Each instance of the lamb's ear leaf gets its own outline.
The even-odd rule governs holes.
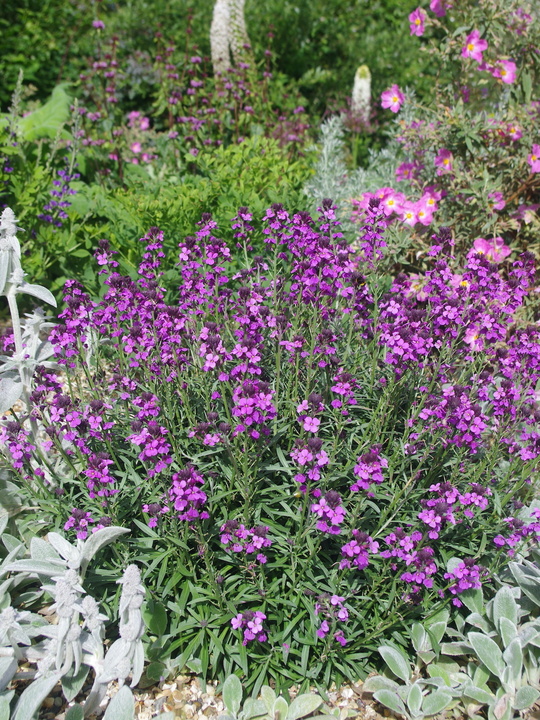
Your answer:
[[[111,700],[103,717],[103,720],[133,720],[135,716],[135,704],[133,695],[130,689],[124,684]]]
[[[46,288],[42,286],[34,284],[24,282],[18,287],[18,291],[27,294],[31,295],[55,307],[57,306],[56,300],[51,292]]]
[[[33,720],[42,703],[50,694],[53,689],[60,679],[61,674],[57,672],[49,675],[45,675],[32,682],[23,692],[19,698],[12,720]]]
[[[122,535],[130,532],[128,529],[114,526],[100,529],[91,535],[84,543],[81,553],[81,573],[83,575],[89,563],[97,553],[101,549]]]
[[[22,394],[23,390],[23,386],[21,382],[7,377],[0,379],[0,414],[7,412],[18,401]]]

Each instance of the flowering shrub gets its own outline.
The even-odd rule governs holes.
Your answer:
[[[431,264],[420,293],[409,277],[400,274],[390,285],[376,270],[385,249],[380,203],[369,204],[359,250],[355,253],[343,238],[330,201],[324,201],[317,219],[274,205],[265,212],[261,238],[249,209],[242,208],[232,223],[246,262],[238,269],[211,216],[204,216],[195,233],[179,243],[177,300],[168,300],[161,286],[163,232],[153,227],[143,239],[145,249],[136,279],[122,275],[108,243],[102,240],[96,253],[104,283],[102,300],[93,301],[77,281],[66,283],[64,308],[50,338],[68,384],[49,370],[37,370],[29,413],[43,431],[33,437],[20,416],[3,428],[3,445],[28,494],[49,509],[51,522],[80,538],[110,523],[131,529],[132,537],[123,555],[144,565],[143,582],[167,604],[180,665],[195,657],[203,673],[222,676],[238,665],[253,684],[271,676],[282,683],[357,676],[377,638],[406,621],[451,600],[490,577],[522,544],[535,543],[540,527],[536,514],[528,517],[523,506],[532,494],[540,452],[537,386],[540,375],[540,327],[527,322],[524,303],[534,283],[535,265],[529,252],[503,265],[472,249],[460,274],[454,273],[450,233],[443,231],[432,239]],[[464,570],[446,576],[447,559],[459,553]],[[265,240],[266,256],[250,256],[248,245]]]
[[[387,222],[397,225],[403,235],[414,231],[414,250],[426,252],[429,242],[429,226],[451,225],[459,253],[466,250],[471,238],[485,238],[489,242],[500,241],[518,249],[537,248],[538,222],[536,212],[540,206],[538,148],[539,82],[537,57],[540,45],[540,25],[537,11],[531,3],[488,0],[479,3],[467,2],[430,2],[429,8],[419,7],[409,15],[410,29],[438,71],[440,80],[434,84],[431,103],[417,102],[412,91],[403,92],[396,84],[381,94],[381,107],[400,114],[396,123],[395,138],[401,150],[394,181],[364,193],[355,201],[363,210],[372,196],[382,199]]]

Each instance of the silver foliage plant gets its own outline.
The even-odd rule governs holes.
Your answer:
[[[399,161],[400,147],[394,139],[382,150],[377,152],[370,151],[369,161],[366,168],[358,168],[350,173],[347,167],[346,160],[345,131],[343,119],[340,115],[334,115],[324,122],[320,128],[319,151],[318,159],[315,165],[313,177],[304,188],[306,195],[311,199],[314,209],[319,206],[324,198],[331,198],[338,208],[345,221],[345,227],[348,228],[347,218],[352,208],[351,199],[357,198],[367,191],[374,191],[384,186],[391,185],[395,179],[395,171]],[[367,102],[367,90],[361,86],[357,90],[357,103]]]
[[[376,700],[409,720],[420,720],[457,706],[471,718],[480,718],[481,711],[487,714],[488,720],[511,720],[532,707],[540,698],[540,554],[533,551],[536,562],[524,559],[510,563],[508,583],[502,584],[492,600],[485,604],[481,588],[468,590],[458,596],[469,613],[457,615],[452,626],[448,626],[449,613],[445,610],[422,624],[416,623],[411,627],[410,636],[417,655],[414,668],[399,647],[382,645],[378,650],[391,673],[367,678],[363,690],[373,693]]]
[[[0,413],[6,412],[21,398],[26,402],[30,391],[32,378],[37,366],[53,367],[54,363],[49,360],[54,353],[50,342],[40,340],[42,331],[51,326],[43,312],[38,310],[26,316],[26,320],[21,321],[17,303],[17,295],[23,293],[31,295],[46,303],[56,307],[56,300],[49,290],[41,286],[27,283],[21,265],[21,250],[17,235],[18,229],[14,212],[9,208],[5,208],[0,217],[0,294],[6,297],[11,315],[15,347],[15,353],[10,357],[0,355]]]
[[[84,704],[71,706],[69,713],[73,719],[87,717],[99,709],[110,683],[115,681],[121,688],[105,717],[134,717],[134,702],[131,691],[122,688],[131,677],[131,688],[137,684],[143,671],[144,655],[142,640],[144,625],[141,612],[144,596],[139,569],[131,564],[118,582],[122,585],[119,609],[119,637],[106,651],[104,644],[106,616],[101,613],[98,602],[84,591],[83,581],[89,564],[98,551],[128,531],[119,527],[101,528],[85,541],[79,540],[75,546],[57,533],[51,531],[45,540],[34,537],[30,544],[30,558],[24,558],[25,546],[11,535],[3,532],[2,541],[8,553],[0,568],[0,717],[15,720],[31,720],[59,681],[67,701],[71,703],[81,690],[91,669],[94,674],[93,685]],[[48,610],[56,616],[56,623],[52,624],[39,615],[13,607],[11,594],[19,584],[37,576],[42,590],[53,599]],[[20,677],[33,680],[17,699],[8,687],[12,679]],[[37,669],[24,673],[18,672],[21,661],[34,664]],[[4,531],[8,519],[5,514],[0,530]]]

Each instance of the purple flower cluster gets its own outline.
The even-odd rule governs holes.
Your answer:
[[[78,173],[70,173],[65,170],[61,169],[56,172],[60,179],[53,180],[53,188],[50,192],[53,198],[43,208],[44,212],[37,216],[37,218],[58,228],[62,227],[63,223],[62,221],[68,218],[66,209],[71,206],[71,202],[67,198],[76,194],[76,190],[70,186],[71,182],[80,178]]]
[[[343,522],[347,512],[342,503],[341,496],[335,490],[330,490],[316,502],[311,505],[310,510],[320,518],[316,525],[317,529],[322,532],[334,535],[340,534],[341,530],[340,526]]]
[[[371,489],[373,484],[379,485],[384,481],[382,470],[388,467],[388,461],[380,455],[381,449],[381,445],[375,445],[367,452],[357,458],[357,463],[354,467],[354,473],[357,479],[351,487],[351,491],[358,491],[363,490],[367,491],[371,494]]]
[[[341,551],[343,557],[339,565],[340,569],[349,568],[353,565],[361,570],[365,569],[369,564],[369,553],[375,554],[379,552],[379,543],[373,540],[373,538],[366,533],[353,528],[352,533],[354,539],[342,546]]]
[[[337,622],[344,623],[348,620],[349,616],[348,611],[344,605],[345,598],[337,595],[331,595],[326,594],[318,596],[314,611],[316,616],[322,617],[321,623],[316,633],[319,638],[324,639],[330,631],[331,626],[335,626]],[[334,632],[333,639],[343,647],[347,644],[343,629],[339,628]]]
[[[173,508],[178,514],[178,519],[184,521],[191,521],[197,519],[206,519],[210,516],[206,510],[202,509],[207,500],[207,495],[201,488],[205,481],[202,475],[196,471],[192,465],[174,474],[173,473],[171,486],[168,492],[169,499]]]
[[[231,621],[232,628],[243,630],[243,645],[245,646],[249,642],[255,640],[259,642],[265,642],[267,639],[267,634],[263,627],[263,621],[266,620],[266,615],[260,611],[246,611],[235,616]]]
[[[444,579],[448,580],[452,583],[449,586],[448,591],[455,596],[467,590],[481,587],[481,577],[486,574],[486,570],[479,565],[475,564],[475,560],[471,558],[467,558],[456,566],[453,570],[444,574]],[[451,602],[458,607],[462,606],[462,602],[456,597]]]
[[[249,529],[235,520],[228,520],[220,527],[221,537],[221,543],[228,549],[235,553],[244,553],[248,556],[272,545],[272,540],[267,537],[269,530],[269,526],[256,526]],[[267,557],[263,553],[258,552],[256,558],[259,563],[264,564],[267,562]]]
[[[91,513],[79,509],[73,508],[72,513],[64,525],[64,530],[73,530],[76,534],[76,538],[84,540],[88,537],[89,530],[94,533],[103,528],[111,525],[111,518],[107,516],[104,516],[97,520],[94,520]]]

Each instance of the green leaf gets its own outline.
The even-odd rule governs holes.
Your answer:
[[[82,706],[77,704],[68,709],[65,716],[65,720],[84,720],[84,710]]]
[[[532,706],[540,697],[540,692],[536,689],[530,686],[524,686],[517,691],[513,705],[514,709],[519,710],[523,710]]]
[[[381,655],[388,666],[393,673],[406,682],[409,680],[411,670],[408,662],[399,651],[392,647],[388,646],[379,646],[378,651]]]
[[[82,688],[89,672],[90,667],[82,664],[77,675],[70,674],[63,676],[61,682],[64,695],[68,702],[72,701],[78,694]]]
[[[374,694],[374,699],[378,702],[384,705],[394,712],[402,715],[408,718],[408,714],[402,701],[396,693],[392,691],[384,689],[381,689]]]
[[[500,677],[504,669],[505,665],[501,650],[493,640],[484,634],[475,632],[469,632],[468,638],[475,652],[480,660],[495,676]]]
[[[280,695],[275,701],[273,706],[272,717],[276,720],[286,720],[289,708],[288,704],[284,697]]]
[[[109,704],[103,717],[103,720],[133,720],[135,717],[135,704],[132,692],[128,687],[124,685],[120,689],[112,699]]]
[[[143,618],[148,630],[159,638],[166,633],[167,626],[167,615],[165,607],[161,603],[151,600],[147,604],[143,612]]]
[[[64,89],[67,85],[63,84],[54,88],[50,98],[44,105],[28,115],[20,119],[18,124],[18,128],[24,139],[28,141],[33,141],[39,138],[44,137],[54,138],[60,129],[69,118],[71,100]],[[69,133],[65,133],[65,137],[69,137]]]
[[[276,695],[273,689],[266,685],[263,685],[261,689],[261,696],[264,703],[266,707],[268,714],[271,714],[273,709],[276,698]]]
[[[427,716],[435,715],[441,712],[452,702],[452,695],[444,690],[439,690],[424,697],[424,700],[422,706],[422,712]]]
[[[238,677],[233,674],[226,679],[223,686],[222,695],[224,704],[230,714],[236,716],[240,710],[243,694],[242,685]]]
[[[161,662],[152,662],[146,667],[145,674],[149,679],[158,682],[166,675],[166,666]]]
[[[313,694],[303,694],[298,696],[294,699],[289,707],[287,715],[287,720],[296,720],[305,716],[315,711],[323,702],[322,698]]]

